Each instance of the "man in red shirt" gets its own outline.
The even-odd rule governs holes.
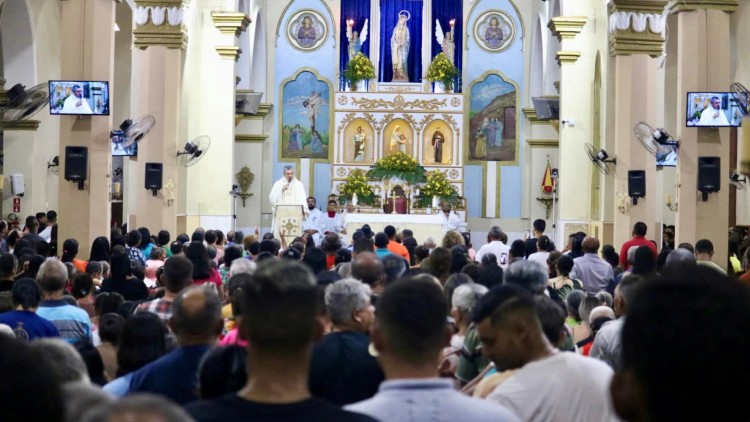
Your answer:
[[[642,222],[638,222],[633,226],[632,239],[626,242],[622,245],[619,257],[619,266],[623,271],[628,269],[627,253],[630,248],[634,246],[648,246],[652,251],[655,259],[657,258],[658,254],[655,244],[645,238],[647,231],[647,225]]]
[[[410,258],[409,253],[405,246],[395,241],[396,237],[396,230],[394,226],[389,225],[384,228],[384,233],[389,237],[389,242],[387,248],[390,252],[405,259],[409,262]]]

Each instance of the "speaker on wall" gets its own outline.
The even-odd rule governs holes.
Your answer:
[[[84,181],[87,179],[88,151],[88,147],[78,146],[67,146],[65,149],[65,169],[64,174],[65,180],[78,182],[78,189],[83,190]]]
[[[153,195],[156,196],[158,190],[162,189],[163,167],[163,163],[145,163],[145,188],[152,191]]]
[[[628,195],[633,199],[633,205],[637,205],[637,197],[645,197],[646,191],[646,174],[644,170],[629,170],[628,173]]]
[[[708,193],[720,191],[721,179],[721,172],[720,157],[698,157],[698,190],[703,193],[703,201],[708,201]]]

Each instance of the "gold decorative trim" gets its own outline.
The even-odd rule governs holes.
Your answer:
[[[269,135],[255,134],[235,134],[235,142],[248,143],[260,143],[265,142]]]
[[[573,64],[579,59],[581,55],[581,51],[558,51],[556,55],[558,64],[562,67],[562,64]]]
[[[250,115],[240,114],[235,116],[238,124],[242,120],[263,120],[270,112],[274,104],[268,103],[261,103],[256,114]]]
[[[151,46],[161,46],[173,49],[186,49],[188,40],[187,30],[185,24],[185,17],[183,17],[178,25],[172,26],[166,18],[161,25],[155,25],[152,18],[150,16],[148,20],[144,25],[137,25],[133,32],[133,43],[135,47],[144,50]],[[183,15],[191,0],[136,0],[136,7],[161,7],[171,9],[173,8],[182,9]]]
[[[609,42],[609,52],[611,56],[624,55],[645,54],[654,57],[662,56],[665,43],[665,39],[662,35],[649,32],[638,33],[631,30],[628,31],[617,31],[611,34]]]
[[[608,13],[611,14],[617,11],[626,12],[649,13],[655,13],[659,14],[663,13],[665,8],[670,1],[665,0],[610,0],[608,7]]]
[[[215,27],[224,35],[233,35],[237,38],[240,34],[240,33],[246,30],[248,26],[252,21],[247,14],[235,12],[212,12],[211,15]]]
[[[407,109],[435,111],[447,106],[447,99],[443,98],[442,100],[433,99],[429,100],[423,100],[405,101],[404,97],[398,94],[393,101],[389,101],[381,99],[352,98],[352,105],[359,107],[361,109],[369,110],[378,109],[393,109],[397,111],[402,111]]]
[[[734,13],[737,9],[739,7],[738,0],[680,0],[672,2],[669,8],[669,13],[675,13],[705,9],[720,10],[729,13]]]
[[[532,147],[559,147],[559,139],[527,139],[527,144]]]
[[[553,17],[548,24],[548,27],[551,31],[561,42],[564,40],[572,40],[581,32],[587,21],[587,16],[560,16],[558,17]]]
[[[237,61],[242,51],[240,47],[234,46],[216,46],[215,48],[217,52],[223,59],[228,60],[232,60]]]
[[[523,108],[522,111],[531,124],[541,124],[552,125],[552,120],[546,120],[538,119],[534,108]]]
[[[41,122],[37,120],[23,120],[19,121],[8,121],[0,123],[0,129],[3,130],[34,131],[36,131],[39,127]]]

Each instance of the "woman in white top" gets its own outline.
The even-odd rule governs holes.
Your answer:
[[[539,263],[545,268],[547,268],[547,259],[551,251],[555,250],[554,244],[551,241],[548,236],[542,234],[537,240],[537,252],[530,255],[526,258],[530,261],[534,261]]]

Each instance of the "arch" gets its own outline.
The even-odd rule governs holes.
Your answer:
[[[530,97],[538,97],[544,95],[544,36],[543,29],[544,27],[541,15],[536,21],[532,43],[530,73],[530,82],[529,87]]]
[[[592,143],[597,151],[601,148],[601,140],[602,136],[601,131],[601,107],[602,103],[601,98],[602,84],[601,61],[601,53],[597,52],[595,63],[593,91],[592,106]],[[591,220],[601,220],[601,173],[594,167],[592,168],[591,191]]]
[[[2,43],[2,56],[3,74],[9,88],[16,83],[20,83],[29,87],[37,83],[37,62],[36,58],[31,15],[26,1],[7,1],[4,5],[0,21],[0,26],[4,35],[0,39]]]

